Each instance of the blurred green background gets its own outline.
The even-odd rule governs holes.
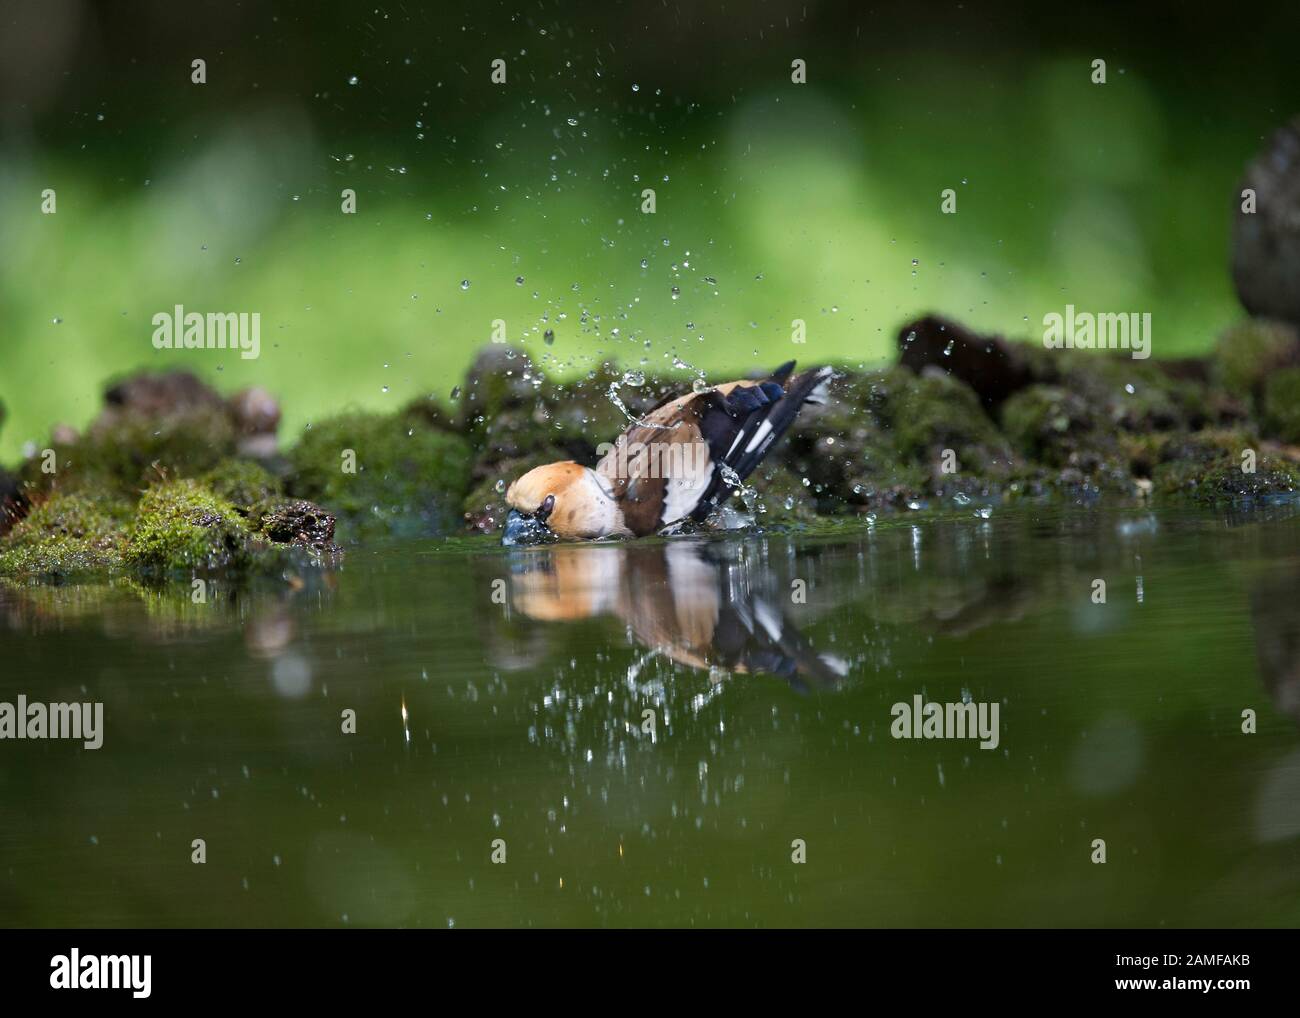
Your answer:
[[[286,435],[346,404],[393,409],[415,394],[448,394],[497,319],[555,375],[583,372],[606,358],[667,368],[675,356],[706,371],[735,370],[790,357],[872,364],[890,356],[898,326],[926,310],[1015,336],[1040,337],[1042,316],[1071,302],[1082,309],[1151,312],[1156,356],[1195,354],[1241,312],[1226,269],[1236,182],[1245,163],[1300,104],[1296,11],[1136,10],[1127,5],[1028,11],[1004,4],[835,5],[815,2],[508,5],[136,4],[0,3],[0,396],[10,412],[0,437],[0,460],[10,462],[57,421],[85,425],[108,378],[141,368],[186,367],[229,389],[260,383],[283,397]],[[218,351],[155,352],[150,317],[178,303],[188,310],[261,312],[262,358],[252,362]],[[940,214],[940,191],[957,191],[957,215]],[[808,84],[790,83],[792,59],[807,60]],[[807,321],[807,346],[791,345],[790,322]],[[342,188],[357,190],[357,215],[340,212]],[[207,84],[190,83],[192,59],[207,60]],[[41,214],[42,189],[57,190],[57,214]],[[1090,82],[1092,59],[1107,60],[1107,84]],[[490,83],[492,59],[507,60],[507,83]],[[639,211],[644,187],[656,189],[657,213]]]

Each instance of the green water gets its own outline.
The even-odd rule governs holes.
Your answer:
[[[987,521],[960,509],[943,518],[883,520],[872,530],[505,551],[490,543],[409,543],[352,551],[339,571],[236,592],[217,585],[206,604],[192,604],[189,584],[155,592],[126,583],[0,590],[0,700],[103,701],[106,731],[99,751],[68,742],[0,741],[0,925],[11,926],[1117,925],[1293,925],[1300,921],[1300,544],[1294,505],[1239,513],[998,510]],[[999,704],[998,744],[891,738],[891,705],[917,697]],[[741,661],[794,675],[726,673]],[[1257,712],[1257,733],[1242,734],[1244,709]],[[342,711],[356,711],[356,734],[343,734]],[[1106,580],[1106,603],[1093,603],[1094,579]],[[1094,839],[1105,840],[1106,863],[1093,863]],[[201,837],[207,862],[190,861]],[[807,861],[791,861],[799,838]]]

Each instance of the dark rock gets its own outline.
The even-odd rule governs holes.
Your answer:
[[[928,366],[932,365],[962,381],[972,388],[986,407],[996,407],[1014,393],[1034,382],[1048,380],[1039,376],[1027,344],[1011,343],[999,336],[982,336],[956,323],[933,314],[902,326],[898,336],[900,363],[919,374]]]
[[[274,542],[279,543],[304,545],[317,548],[326,548],[332,545],[336,522],[335,517],[311,502],[299,500],[281,502],[262,515],[260,528],[263,535]]]
[[[1300,118],[1296,118],[1273,134],[1266,148],[1247,167],[1239,188],[1233,198],[1235,210],[1232,261],[1233,279],[1242,304],[1252,315],[1279,319],[1300,325]],[[1256,211],[1250,214],[1242,210],[1241,190],[1254,189],[1256,196]]]
[[[105,408],[90,428],[91,434],[99,434],[112,428],[122,414],[127,413],[150,418],[164,418],[189,414],[198,409],[223,410],[226,405],[218,393],[191,373],[180,371],[155,374],[140,374],[123,380],[111,386],[104,394]]]

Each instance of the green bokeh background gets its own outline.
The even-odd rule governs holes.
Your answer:
[[[612,4],[425,10],[363,6],[96,4],[6,5],[0,175],[0,396],[10,413],[0,436],[0,461],[11,462],[57,420],[81,427],[95,414],[106,379],[140,368],[192,369],[227,390],[260,383],[283,397],[286,435],[345,405],[395,408],[413,395],[449,393],[497,319],[554,374],[579,374],[607,359],[665,369],[675,356],[711,373],[792,357],[870,364],[890,357],[899,325],[929,310],[1014,337],[1040,337],[1042,316],[1073,302],[1079,309],[1152,312],[1155,356],[1201,353],[1240,311],[1227,270],[1234,194],[1243,165],[1300,103],[1300,70],[1285,50],[1298,16],[1114,10],[1039,12],[946,4],[865,9],[802,2],[713,7]],[[188,310],[261,312],[262,357],[249,362],[227,352],[155,352],[150,317],[179,303]],[[790,83],[790,60],[808,61],[808,85]],[[190,83],[192,58],[208,60],[208,84]],[[41,189],[56,189],[58,214],[41,215]],[[342,188],[357,190],[357,215],[340,213]],[[957,215],[940,214],[940,191],[957,191]],[[807,346],[791,345],[792,319],[807,321]],[[507,84],[489,82],[493,58],[507,59]],[[657,214],[640,213],[642,188],[656,189]],[[1090,62],[1107,59],[1107,84],[1092,84]]]

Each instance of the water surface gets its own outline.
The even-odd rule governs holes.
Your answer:
[[[237,590],[218,584],[206,604],[192,604],[189,583],[157,590],[126,582],[0,589],[0,700],[103,701],[107,732],[97,752],[69,742],[0,741],[0,923],[6,926],[963,925],[1294,925],[1300,921],[1300,539],[1294,506],[1244,512],[1027,510],[881,521],[875,528],[505,551],[490,541],[410,542],[350,551],[341,570]],[[999,705],[999,741],[893,739],[892,705],[922,699]],[[1245,709],[1257,713],[1256,733],[1242,734]],[[343,711],[355,711],[356,734],[344,734]],[[1105,840],[1106,863],[1093,863],[1095,839]],[[1106,581],[1106,603],[1094,603],[1095,579]],[[190,861],[201,837],[207,862]]]

